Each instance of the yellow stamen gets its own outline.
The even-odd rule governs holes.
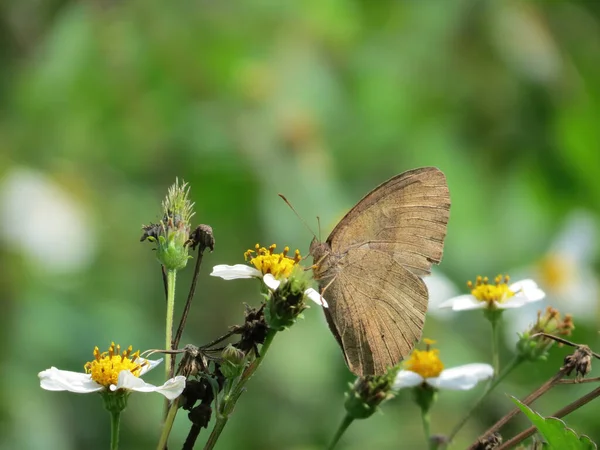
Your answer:
[[[97,346],[94,350],[94,360],[85,364],[84,368],[86,373],[91,374],[91,378],[98,383],[107,387],[113,384],[117,384],[119,373],[123,370],[127,370],[139,378],[142,368],[148,364],[146,361],[140,363],[136,361],[139,357],[139,350],[132,354],[132,346],[129,346],[126,350],[121,353],[121,347],[113,342],[107,351],[101,353]]]
[[[422,351],[420,350],[414,350],[408,360],[404,362],[404,365],[407,370],[417,373],[424,378],[429,378],[438,377],[445,367],[439,358],[439,349],[429,349],[429,343],[427,343],[427,350]],[[426,341],[433,343],[430,339]]]
[[[489,283],[488,277],[484,277],[478,276],[474,285],[471,281],[467,281],[467,285],[471,291],[471,293],[477,300],[489,303],[496,302],[500,304],[516,294],[509,289],[508,283],[510,279],[508,275],[503,276],[499,274],[495,279],[493,285]]]
[[[244,254],[245,259],[261,271],[263,275],[269,273],[273,275],[276,279],[289,277],[295,265],[299,263],[302,259],[299,250],[295,249],[294,258],[287,256],[290,250],[289,247],[285,247],[282,253],[275,253],[276,245],[271,245],[268,249],[256,243],[255,250],[247,250]]]

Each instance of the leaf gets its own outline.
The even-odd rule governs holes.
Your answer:
[[[545,418],[522,403],[514,397],[511,398],[537,429],[547,442],[546,450],[597,450],[597,445],[588,437],[584,435],[580,437],[561,420],[553,417]]]

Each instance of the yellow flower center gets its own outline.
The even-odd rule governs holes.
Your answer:
[[[540,278],[542,285],[551,290],[556,292],[566,285],[573,272],[572,267],[572,262],[564,258],[562,258],[558,255],[548,255],[539,262]]]
[[[505,276],[499,275],[495,279],[493,284],[489,284],[489,281],[487,277],[478,276],[474,285],[470,280],[467,284],[473,296],[480,301],[489,303],[496,302],[501,303],[514,296],[516,294],[509,289],[508,283],[510,279],[508,275]]]
[[[273,275],[276,279],[289,277],[293,269],[302,259],[299,250],[295,250],[294,258],[288,257],[289,247],[285,247],[283,253],[275,253],[276,245],[271,245],[268,249],[256,243],[255,250],[249,250],[244,253],[244,258],[261,271],[263,275],[269,273]]]
[[[142,367],[148,364],[145,360],[143,363],[135,362],[139,355],[139,350],[133,354],[131,345],[126,350],[121,353],[121,347],[113,342],[107,351],[101,353],[96,346],[93,353],[95,359],[84,366],[85,372],[91,374],[91,378],[98,383],[107,387],[112,384],[116,385],[118,380],[119,373],[123,370],[127,370],[139,378]]]
[[[435,341],[429,339],[425,339],[426,346],[426,350],[414,350],[408,360],[403,363],[407,371],[408,370],[417,373],[426,379],[437,377],[443,371],[444,366],[439,357],[439,349],[430,349],[431,344],[435,343]]]

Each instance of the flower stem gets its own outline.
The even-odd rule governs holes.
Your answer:
[[[164,422],[163,427],[157,448],[157,450],[163,450],[166,446],[178,409],[179,398],[176,398],[171,404]]]
[[[355,419],[348,414],[347,413],[335,434],[335,435],[329,447],[328,446],[328,450],[333,450],[339,441],[342,436],[350,425],[354,420]]]
[[[235,404],[242,393],[245,385],[261,364],[277,332],[277,331],[270,328],[260,351],[260,356],[256,358],[244,372],[238,384],[232,389],[230,394],[223,397],[223,403],[220,409],[220,413],[218,416],[212,431],[206,444],[203,450],[212,450],[214,447],[227,422],[230,415],[233,411]]]
[[[111,414],[111,443],[110,450],[117,450],[119,445],[120,418],[120,412],[116,412],[112,411]]]
[[[500,366],[499,349],[499,345],[498,320],[491,320],[492,332],[492,363],[494,371],[494,378],[497,378],[499,374]]]
[[[165,341],[165,350],[171,350],[172,345],[173,323],[173,318],[175,299],[176,270],[167,270],[167,301]],[[170,377],[171,360],[172,356],[169,354],[165,354],[165,367],[166,379],[168,380]]]
[[[427,448],[431,448],[431,442],[430,421],[430,413],[423,408],[421,410],[421,415],[423,430],[425,435],[426,443]]]
[[[511,372],[525,360],[517,355],[508,365],[506,365],[502,373],[491,380],[484,392],[458,424],[454,428],[448,437],[448,442],[452,441],[456,435],[462,428],[475,411],[483,401],[501,381],[503,381],[506,377]]]

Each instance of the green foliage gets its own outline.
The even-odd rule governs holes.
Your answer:
[[[522,403],[517,399],[513,397],[513,401],[529,419],[546,441],[545,448],[549,450],[596,450],[597,446],[590,438],[584,435],[578,436],[575,431],[567,427],[564,421],[557,418],[551,417],[545,418]]]

